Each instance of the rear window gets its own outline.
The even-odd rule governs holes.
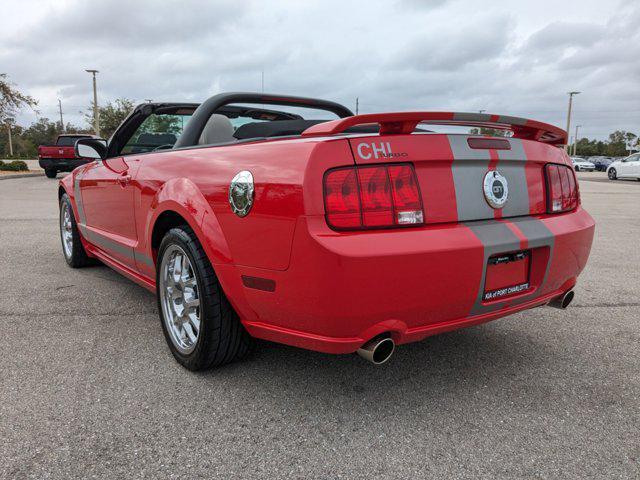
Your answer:
[[[61,146],[74,146],[76,141],[82,138],[87,138],[87,136],[85,135],[81,135],[77,136],[69,136],[59,137],[57,140],[56,145]]]

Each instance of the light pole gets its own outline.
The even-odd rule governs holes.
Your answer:
[[[576,125],[575,129],[575,133],[573,151],[573,156],[576,156],[577,149],[578,135],[578,129],[583,125]]]
[[[7,129],[8,138],[9,154],[10,157],[13,157],[13,148],[12,137],[11,124],[11,120],[7,119],[6,123]]]
[[[92,74],[93,80],[93,94],[94,98],[93,105],[93,120],[94,126],[93,124],[95,135],[100,136],[99,121],[99,112],[97,100],[97,94],[96,75],[100,71],[92,69],[86,69],[85,71]]]
[[[63,117],[62,106],[61,101],[62,100],[58,99],[59,113],[60,117],[60,121],[61,129],[62,133],[65,133],[65,127]]]
[[[576,91],[570,91],[572,92],[568,92],[569,98],[568,110],[567,117],[567,126],[566,128],[567,136],[569,135],[570,129],[571,112],[572,108],[572,100],[573,96],[578,94],[582,92]],[[565,146],[565,151],[569,152],[568,144],[566,145]]]

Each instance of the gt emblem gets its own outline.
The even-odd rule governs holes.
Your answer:
[[[488,171],[484,178],[483,187],[485,199],[490,206],[495,209],[500,209],[506,204],[508,197],[508,183],[506,178],[497,171]]]
[[[249,212],[252,206],[254,198],[254,183],[252,174],[248,171],[242,171],[235,175],[230,184],[228,197],[231,208],[234,213],[240,217],[246,216]]]

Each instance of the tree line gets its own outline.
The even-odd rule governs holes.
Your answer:
[[[14,158],[36,158],[38,145],[52,144],[60,133],[93,133],[93,103],[91,102],[84,114],[85,126],[80,126],[69,123],[63,125],[58,121],[52,121],[47,118],[39,118],[28,127],[15,124],[15,117],[22,108],[29,108],[37,113],[37,100],[20,92],[8,79],[6,74],[0,73],[0,156],[7,158],[12,149]],[[633,150],[640,150],[640,140],[636,134],[630,132],[617,130],[610,134],[607,140],[599,140],[584,138],[579,139],[576,146],[576,154],[580,156],[626,156]],[[101,136],[108,139],[134,107],[136,102],[124,97],[99,107],[98,111],[100,122]],[[504,130],[480,129],[473,128],[469,133],[503,136],[507,134]],[[153,131],[154,124],[145,125],[149,131]],[[164,125],[161,131],[166,132],[171,126]],[[168,121],[174,122],[175,118]]]
[[[92,124],[93,120],[93,107],[92,102],[87,108],[84,115],[87,125],[80,126],[68,123],[62,127],[60,121],[52,121],[48,118],[39,118],[27,127],[14,124],[10,125],[13,154],[13,158],[37,158],[37,146],[54,143],[58,135],[64,133],[70,134],[75,133],[93,134]],[[135,106],[133,100],[119,99],[114,102],[109,102],[98,108],[99,112],[101,136],[108,139]],[[4,158],[9,158],[9,140],[7,127],[0,130],[0,155]]]
[[[607,140],[601,140],[589,139],[585,137],[578,140],[576,147],[576,156],[594,156],[623,157],[628,155],[634,151],[640,150],[640,138],[636,134],[622,130],[617,130],[608,135]],[[498,136],[506,136],[510,134],[510,131],[485,128],[473,128],[469,133],[476,134]],[[569,150],[573,152],[573,144]]]
[[[576,156],[596,156],[623,157],[628,155],[633,151],[637,151],[640,147],[640,140],[636,134],[625,131],[617,130],[610,134],[606,141],[583,138],[579,139],[576,146]]]

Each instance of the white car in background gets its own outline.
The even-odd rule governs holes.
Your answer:
[[[581,157],[571,157],[575,171],[594,171],[595,169],[595,165]]]
[[[607,175],[610,180],[615,180],[619,178],[634,178],[640,181],[640,153],[635,153],[625,158],[611,163],[607,169]]]

